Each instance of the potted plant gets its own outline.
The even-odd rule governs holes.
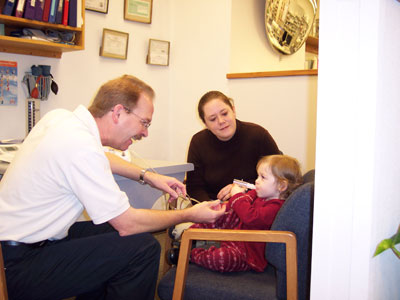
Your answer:
[[[400,243],[400,224],[397,231],[391,238],[390,238],[382,240],[377,246],[374,255],[374,257],[378,255],[384,251],[388,249],[391,249],[396,256],[400,259],[400,251],[396,249],[395,245],[399,243]]]

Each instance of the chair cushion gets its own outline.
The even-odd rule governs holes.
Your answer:
[[[251,271],[245,272],[221,273],[212,271],[193,264],[189,264],[188,272],[184,297],[185,300],[219,300],[223,299],[236,300],[243,300],[247,299],[255,300],[259,299],[268,300],[276,299],[276,281],[273,267],[267,267],[265,271],[261,273]],[[175,277],[176,268],[172,268],[161,280],[158,286],[158,294],[161,300],[168,300],[172,299],[172,294]]]
[[[308,299],[309,291],[311,256],[311,246],[312,232],[313,210],[314,186],[314,182],[308,182],[297,188],[288,198],[278,213],[270,230],[289,231],[294,232],[297,238],[298,280],[299,299]],[[278,279],[277,294],[278,298],[286,298],[286,253],[284,244],[280,243],[267,243],[266,250],[266,258],[269,264],[271,264],[277,269],[277,281]]]

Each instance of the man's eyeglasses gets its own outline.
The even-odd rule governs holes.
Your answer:
[[[146,129],[150,127],[151,124],[152,123],[142,118],[128,108],[124,106],[125,111],[129,114],[133,114],[135,116],[139,119],[141,123]]]

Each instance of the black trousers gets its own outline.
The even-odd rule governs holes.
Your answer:
[[[23,245],[17,246],[3,246],[3,254],[5,262],[7,286],[10,300],[17,299],[25,299],[29,300],[40,299],[56,300],[75,296],[79,299],[143,299],[154,300],[158,272],[160,252],[160,246],[157,240],[150,234],[146,233],[122,237],[107,223],[95,226],[92,222],[78,222],[71,227],[67,238],[59,241],[48,242],[43,246],[35,248]]]

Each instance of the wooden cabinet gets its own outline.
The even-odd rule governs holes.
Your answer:
[[[82,19],[82,27],[73,27],[26,19],[0,14],[0,24],[4,24],[6,35],[0,35],[0,52],[4,52],[11,53],[41,56],[57,58],[61,58],[63,52],[77,51],[84,49],[85,25],[85,9],[84,0],[82,0],[82,13],[81,11]],[[24,28],[30,28],[44,30],[48,29],[53,30],[71,32],[75,33],[75,44],[71,45],[59,43],[20,38],[9,36],[10,31]],[[0,7],[1,11],[5,1],[0,1]]]

